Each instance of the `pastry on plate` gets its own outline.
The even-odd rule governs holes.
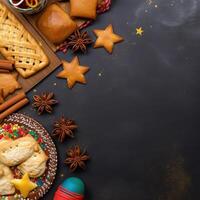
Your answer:
[[[39,30],[43,33],[46,38],[55,44],[59,44],[61,43],[70,35],[77,29],[77,25],[71,18],[59,5],[55,4],[52,4],[48,6],[39,18],[37,22],[37,26]]]
[[[73,17],[79,17],[84,18],[95,19],[96,17],[96,12],[98,0],[70,0],[70,15]]]
[[[48,65],[48,58],[40,45],[24,27],[20,22],[3,3],[0,3],[0,52],[6,59],[15,61],[15,66],[17,71],[25,78],[27,78],[38,72],[40,70],[44,68]]]
[[[18,166],[18,168],[23,174],[28,173],[30,177],[36,178],[42,176],[40,175],[44,174],[46,167],[46,163],[48,159],[48,157],[43,150],[39,147],[38,151],[34,152],[32,156],[24,162]]]
[[[9,172],[9,176],[3,177],[4,172],[1,173],[1,164],[0,165],[0,199],[19,200],[23,200],[27,199],[32,200],[36,200],[41,199],[51,186],[55,178],[57,167],[57,154],[55,146],[52,141],[47,131],[37,122],[31,118],[21,114],[13,114],[8,116],[0,126],[0,163],[4,163],[2,166]],[[6,189],[3,185],[3,182],[7,185]]]
[[[11,181],[14,177],[12,172],[9,167],[1,163],[0,164],[0,195],[10,195],[15,193],[15,188],[13,184],[12,185]]]
[[[32,156],[35,151],[37,151],[37,144],[33,137],[31,135],[27,135],[25,136],[15,140],[10,139],[4,139],[0,140],[0,162],[6,165],[7,166],[13,166],[18,165],[25,161]]]

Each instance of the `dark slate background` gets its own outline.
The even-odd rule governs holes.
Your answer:
[[[199,64],[200,36],[200,0],[161,0],[157,1],[143,0],[113,0],[111,11],[99,17],[95,23],[87,29],[91,31],[95,28],[105,28],[109,23],[113,24],[115,32],[123,36],[125,41],[115,46],[114,53],[110,55],[102,49],[97,49],[90,48],[87,54],[79,56],[81,64],[90,66],[91,70],[86,76],[88,82],[86,86],[78,84],[71,90],[65,87],[65,79],[56,79],[55,75],[62,69],[58,69],[30,92],[29,96],[45,91],[53,91],[59,101],[59,105],[55,107],[55,112],[51,115],[38,116],[28,105],[20,112],[27,113],[46,127],[48,131],[52,132],[52,123],[62,115],[76,120],[79,127],[75,139],[70,139],[65,142],[61,143],[54,139],[57,147],[59,159],[59,166],[56,180],[50,192],[45,196],[44,200],[51,200],[58,185],[66,178],[72,176],[79,176],[85,181],[87,188],[86,200],[185,200],[195,200],[199,198],[200,154],[200,125],[199,121],[200,113],[200,68]],[[86,171],[81,171],[71,174],[63,162],[65,158],[67,148],[77,143],[88,150],[92,158],[89,163]],[[140,38],[136,37],[134,29],[138,26],[142,26],[145,31],[144,36]],[[70,53],[66,55],[59,53],[60,58],[71,60],[73,55]]]

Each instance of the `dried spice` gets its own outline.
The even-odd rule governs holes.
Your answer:
[[[69,48],[70,48],[75,52],[79,50],[80,50],[84,53],[87,49],[87,47],[88,45],[93,43],[92,39],[89,37],[91,36],[89,36],[87,31],[79,32],[81,31],[77,30],[68,38],[68,44]]]
[[[39,115],[41,115],[45,110],[48,113],[52,113],[53,110],[52,107],[53,106],[58,103],[58,101],[54,99],[53,100],[54,94],[55,93],[49,92],[51,93],[46,92],[39,95],[35,95],[33,96],[34,102],[32,105],[33,105],[33,107],[37,109]]]
[[[63,142],[66,137],[67,136],[73,138],[74,136],[74,130],[78,128],[78,127],[75,123],[74,121],[64,117],[61,117],[58,121],[54,122],[54,128],[52,133],[54,136],[58,136],[59,141]]]
[[[81,151],[81,149],[79,145],[76,145],[74,146],[69,149],[68,149],[67,153],[67,157],[65,161],[65,162],[69,167],[72,172],[74,172],[78,167],[84,169],[85,169],[86,166],[85,162],[89,160],[90,158],[86,152],[86,150]]]
[[[1,105],[4,101],[3,94],[3,89],[0,89],[0,103]]]

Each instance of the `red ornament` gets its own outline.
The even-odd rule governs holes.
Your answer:
[[[84,196],[82,195],[71,192],[65,189],[64,189],[61,185],[56,192],[54,198],[54,200],[84,200]]]

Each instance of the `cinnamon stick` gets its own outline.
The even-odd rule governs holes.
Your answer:
[[[15,112],[19,109],[21,108],[29,102],[30,101],[26,98],[23,99],[6,110],[2,113],[0,115],[0,121],[7,117],[9,115]]]
[[[0,67],[0,73],[9,73],[10,71],[5,69],[1,69]]]
[[[4,60],[0,59],[0,69],[3,69],[12,71],[13,70],[13,66],[15,62],[10,60]]]
[[[1,105],[4,101],[3,89],[1,87],[0,92],[0,103]]]
[[[15,64],[15,61],[13,60],[0,59],[0,62],[9,63]]]
[[[0,112],[4,111],[5,110],[11,106],[18,102],[26,97],[26,94],[23,92],[21,92],[16,95],[12,97],[8,100],[4,102],[4,103],[0,105]]]

